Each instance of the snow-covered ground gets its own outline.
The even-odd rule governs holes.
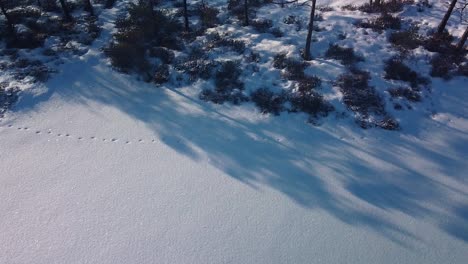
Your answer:
[[[284,114],[278,117],[262,115],[250,104],[241,106],[215,105],[198,100],[192,87],[170,88],[153,86],[113,71],[99,49],[108,42],[115,8],[100,15],[105,31],[88,52],[79,58],[68,58],[58,74],[43,86],[25,91],[17,106],[0,121],[0,263],[402,263],[466,263],[468,255],[468,125],[467,78],[455,78],[451,81],[433,80],[431,97],[418,109],[406,112],[401,131],[391,132],[378,129],[362,130],[351,121],[330,117],[320,126],[307,125],[305,116]],[[328,1],[334,6],[345,1]]]

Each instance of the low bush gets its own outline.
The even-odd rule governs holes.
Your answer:
[[[382,0],[380,4],[376,4],[375,2],[371,5],[368,3],[358,7],[359,10],[363,12],[370,13],[393,13],[400,12],[402,11],[404,6],[409,4],[413,4],[414,0],[389,1],[384,1]]]
[[[351,48],[341,47],[335,44],[329,46],[328,50],[326,51],[325,56],[327,58],[333,59],[341,61],[342,64],[347,65],[351,65],[358,62],[364,61],[364,59],[360,56],[356,55],[353,49],[354,48]]]
[[[182,60],[177,62],[174,66],[176,70],[181,71],[189,75],[190,81],[194,81],[200,78],[206,80],[212,77],[214,69],[217,67],[218,63],[212,60],[208,59],[203,59],[190,57],[186,60]]]
[[[307,94],[303,94],[295,93],[290,96],[291,108],[291,112],[303,112],[309,114],[313,118],[323,117],[327,116],[330,112],[334,111],[334,107],[331,104],[324,100],[322,96],[316,92],[313,91]]]
[[[283,23],[290,25],[295,25],[296,29],[296,31],[300,31],[303,27],[303,23],[304,24],[302,20],[293,15],[289,15],[283,19]]]
[[[211,101],[218,104],[221,104],[227,101],[237,105],[244,101],[248,101],[248,97],[243,94],[244,87],[244,83],[240,79],[242,72],[240,66],[240,62],[236,61],[226,61],[221,63],[221,64],[215,75],[215,91],[206,89],[200,94],[200,98],[203,100]]]
[[[246,56],[245,57],[246,62],[251,63],[259,63],[261,58],[260,59],[260,54],[253,51],[252,51]]]
[[[294,58],[289,58],[286,53],[279,53],[274,56],[273,61],[273,67],[277,69],[286,69],[286,74],[285,78],[291,76],[294,80],[295,78],[296,77],[302,77],[304,74],[304,70],[307,65],[307,63],[306,63]]]
[[[432,36],[424,40],[422,44],[426,50],[433,52],[446,53],[451,53],[453,48],[452,46],[452,42],[454,38],[451,34],[446,31],[445,31],[441,34],[435,34]]]
[[[384,78],[387,79],[398,80],[402,81],[407,82],[412,86],[410,87],[416,88],[421,85],[429,85],[429,79],[422,77],[417,73],[403,63],[400,59],[396,58],[391,58],[385,62],[385,68],[384,66],[385,74]]]
[[[250,25],[259,32],[262,33],[266,33],[269,31],[273,24],[272,20],[268,19],[253,19],[252,21],[251,19]]]
[[[379,120],[375,124],[379,127],[386,130],[399,130],[400,128],[400,126],[397,120],[390,116],[386,116]]]
[[[418,33],[418,28],[416,27],[412,27],[407,30],[392,32],[389,36],[389,42],[393,45],[399,48],[403,51],[412,50],[418,47],[424,43],[424,38],[420,35]]]
[[[385,114],[384,102],[382,98],[379,96],[374,87],[369,86],[368,82],[370,78],[370,74],[367,72],[352,68],[349,73],[342,74],[337,81],[337,85],[340,89],[343,95],[343,100],[346,106],[351,110],[367,118],[372,113],[380,115]]]
[[[238,53],[244,53],[244,52],[246,48],[245,42],[241,40],[233,39],[227,36],[222,36],[217,33],[214,33],[207,35],[208,44],[208,48],[221,47],[227,47]]]
[[[305,75],[304,71],[307,65],[308,64],[304,62],[296,59],[290,58],[285,61],[285,68],[283,72],[282,73],[283,78],[290,80],[298,81],[304,79]]]
[[[381,31],[389,29],[396,30],[402,29],[401,28],[401,20],[400,18],[387,13],[382,13],[379,17],[369,20],[361,22],[358,24],[360,27],[373,29],[375,31]]]
[[[439,77],[447,80],[457,75],[467,76],[467,62],[463,55],[464,54],[450,53],[448,54],[438,54],[433,57],[430,62],[432,67],[430,74],[432,77]]]
[[[320,78],[316,76],[308,76],[304,75],[301,79],[297,80],[297,87],[299,94],[305,96],[311,93],[317,88],[321,86],[322,82]]]
[[[344,5],[340,8],[343,10],[350,11],[354,11],[358,10],[359,7],[353,4],[346,4],[348,5]]]
[[[251,93],[251,99],[256,105],[262,113],[271,113],[275,115],[279,115],[284,109],[284,104],[287,100],[286,93],[276,93],[272,92],[266,88],[261,88]]]
[[[275,55],[273,59],[273,64],[274,68],[279,69],[284,69],[286,67],[287,55],[286,53],[279,53]]]
[[[274,37],[279,38],[284,36],[283,32],[277,27],[273,27],[275,28],[271,28],[269,32],[270,33],[274,36]]]
[[[406,87],[395,87],[397,88],[392,88],[388,90],[388,91],[392,98],[404,98],[412,102],[417,102],[421,101],[421,96],[419,91]]]
[[[334,8],[330,6],[326,5],[328,6],[318,6],[317,9],[318,11],[323,12],[329,12],[334,11]]]
[[[215,81],[216,91],[222,93],[229,92],[233,90],[237,89],[244,90],[243,83],[239,79],[241,75],[242,71],[240,67],[240,62],[236,61],[226,61],[221,63],[220,69],[216,72],[215,77]]]

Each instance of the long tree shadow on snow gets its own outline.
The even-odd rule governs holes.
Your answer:
[[[129,76],[111,74],[96,66],[83,73],[88,78],[75,74],[75,69],[83,69],[81,63],[70,64],[63,77],[75,85],[72,89],[60,89],[60,79],[49,82],[50,92],[43,94],[39,101],[46,101],[54,92],[74,102],[86,104],[90,101],[95,101],[114,107],[143,122],[166,144],[175,150],[194,159],[209,159],[210,163],[230,176],[255,188],[266,186],[276,189],[303,207],[322,210],[351,225],[368,228],[398,243],[410,246],[405,238],[420,239],[385,216],[394,211],[403,213],[416,219],[429,218],[440,224],[442,230],[468,243],[468,226],[466,214],[466,179],[461,176],[466,169],[463,153],[468,147],[468,135],[462,131],[450,131],[450,137],[441,132],[435,132],[426,139],[445,143],[434,146],[417,138],[424,131],[416,131],[410,134],[377,130],[364,131],[337,124],[335,131],[305,124],[302,116],[286,114],[277,118],[251,121],[229,115],[228,107],[218,110],[210,104],[194,99],[177,90],[158,88],[135,81]],[[30,107],[34,108],[34,96],[25,99],[24,107],[20,106],[19,111],[27,111]],[[442,208],[454,208],[443,214],[436,212],[429,204]],[[457,207],[453,207],[453,195],[464,201]],[[360,139],[361,136],[375,136],[366,140]]]

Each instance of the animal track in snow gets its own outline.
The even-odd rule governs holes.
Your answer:
[[[104,143],[110,142],[115,143],[119,143],[127,145],[131,144],[132,140],[122,140],[116,137],[108,138],[99,138],[95,136],[84,137],[82,136],[74,136],[69,133],[63,133],[55,132],[51,129],[47,129],[46,131],[36,130],[26,126],[15,126],[10,124],[5,126],[0,126],[3,128],[12,128],[17,130],[26,132],[29,131],[35,135],[45,134],[51,137],[61,138],[65,139],[66,138],[70,139],[75,138],[79,141],[83,142],[84,141],[100,141]],[[138,138],[132,141],[144,144],[153,144],[159,142],[155,139],[150,139],[146,140],[142,138]],[[176,140],[179,142],[181,139]]]

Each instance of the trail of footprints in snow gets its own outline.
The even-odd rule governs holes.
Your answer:
[[[46,130],[46,131],[30,129],[32,128],[25,126],[19,126],[17,127],[10,124],[5,126],[1,125],[0,124],[0,128],[2,128],[15,129],[19,131],[32,132],[37,135],[44,134],[54,137],[65,138],[75,138],[80,141],[96,141],[96,142],[100,141],[104,142],[117,143],[130,144],[134,142],[141,144],[148,143],[155,143],[158,141],[154,139],[150,140],[139,139],[135,140],[121,140],[117,138],[101,138],[93,136],[88,137],[80,136],[74,136],[68,133],[55,133],[50,129]]]

